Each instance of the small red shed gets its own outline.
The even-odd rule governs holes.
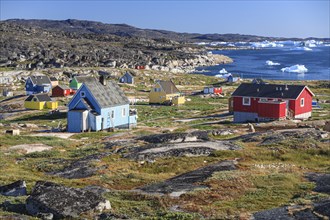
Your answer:
[[[145,66],[141,65],[137,65],[136,67],[135,65],[135,69],[139,69],[140,70],[145,69]]]
[[[72,88],[71,90],[68,86],[62,85],[59,85],[55,86],[52,90],[52,96],[55,97],[63,97],[71,95],[73,93]]]
[[[306,119],[311,117],[312,107],[312,98],[314,95],[308,87],[303,85],[289,85],[267,84],[253,84],[243,83],[236,89],[232,95],[230,103],[234,116],[234,122],[260,121],[277,120],[289,118],[292,119]]]

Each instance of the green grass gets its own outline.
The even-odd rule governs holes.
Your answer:
[[[69,140],[68,140],[55,137],[50,137],[34,136],[22,135],[18,136],[6,135],[1,135],[0,149],[4,149],[4,147],[7,147],[15,145],[24,144],[33,144],[40,143],[51,146],[56,147],[61,147],[65,148],[70,147],[78,144],[74,142]]]

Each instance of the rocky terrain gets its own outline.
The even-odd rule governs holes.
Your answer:
[[[37,69],[71,67],[103,67],[126,68],[134,68],[137,66],[142,66],[147,69],[151,69],[174,72],[184,72],[191,71],[198,66],[209,66],[233,61],[226,56],[207,54],[205,49],[191,44],[183,43],[179,43],[176,36],[181,35],[175,33],[162,31],[142,30],[126,25],[109,25],[95,22],[71,20],[61,21],[33,20],[9,20],[0,22],[0,30],[1,34],[0,39],[0,67],[8,67],[18,69]]]

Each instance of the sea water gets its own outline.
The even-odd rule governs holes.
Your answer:
[[[241,77],[250,79],[257,78],[276,80],[330,80],[330,46],[320,46],[311,48],[303,47],[298,48],[288,47],[264,48],[257,49],[225,50],[212,51],[213,54],[222,54],[228,56],[234,60],[234,62],[229,64],[222,64],[215,66],[197,68],[197,74],[199,70],[201,74],[214,76],[219,74],[219,73],[224,67],[227,72]],[[282,69],[287,67],[291,67],[298,64],[299,65],[304,65],[308,71],[299,73],[295,72],[283,72]],[[281,65],[267,65],[266,61],[272,61],[272,63],[278,63]]]

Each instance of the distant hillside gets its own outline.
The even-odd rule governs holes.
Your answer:
[[[0,22],[0,67],[12,67],[18,69],[29,69],[53,67],[78,66],[103,66],[108,67],[131,68],[137,65],[144,65],[151,68],[160,69],[160,67],[176,68],[178,66],[193,67],[197,65],[207,65],[216,61],[202,55],[206,53],[205,48],[191,43],[203,41],[257,41],[281,39],[248,35],[232,34],[208,34],[186,33],[178,33],[170,31],[146,29],[142,29],[124,24],[106,24],[99,22],[75,20],[72,19],[60,21],[52,20],[32,20],[13,19]]]
[[[171,31],[162,30],[144,29],[139,28],[135,27],[125,24],[107,24],[99,22],[91,21],[87,21],[71,19],[65,20],[31,20],[13,19],[0,22],[13,25],[22,25],[27,28],[40,28],[49,31],[61,31],[69,33],[90,34],[105,34],[118,36],[123,37],[134,37],[152,39],[165,39],[182,42],[209,41],[245,41],[249,42],[252,41],[273,40],[279,38],[264,37],[251,35],[229,34],[209,34],[187,33],[179,33]]]

